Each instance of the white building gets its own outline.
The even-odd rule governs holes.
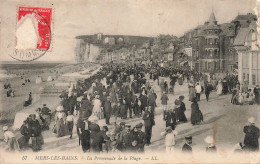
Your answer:
[[[255,86],[260,84],[260,48],[258,43],[260,38],[260,36],[257,32],[257,25],[255,21],[251,22],[250,26],[246,28],[240,28],[239,32],[234,42],[234,47],[236,50],[238,54],[238,79],[241,84],[247,84],[251,87]]]

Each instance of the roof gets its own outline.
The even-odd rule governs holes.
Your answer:
[[[211,14],[208,22],[210,22],[208,23],[213,25],[217,22],[213,11]]]
[[[223,23],[225,24],[221,24],[220,27],[221,31],[221,35],[230,36],[235,36],[235,25],[232,23]]]
[[[232,45],[237,46],[244,46],[246,40],[249,30],[249,28],[240,28],[240,29],[234,41],[234,44]]]
[[[257,18],[257,16],[251,13],[249,13],[245,15],[238,15],[233,21],[247,20],[256,20]]]

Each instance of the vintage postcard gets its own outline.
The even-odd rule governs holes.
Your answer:
[[[41,164],[50,163],[131,163],[145,163],[149,164],[180,163],[260,163],[259,141],[260,131],[260,43],[259,26],[260,0],[72,0],[5,0],[0,2],[0,150],[0,164],[19,163]]]

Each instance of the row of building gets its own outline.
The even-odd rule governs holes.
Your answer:
[[[160,36],[153,38],[149,37],[114,35],[104,35],[101,33],[93,35],[83,36],[77,36],[76,39],[75,57],[77,63],[90,62],[95,62],[106,63],[110,62],[117,63],[122,63],[151,64],[156,63],[162,66],[187,67],[194,70],[208,74],[213,73],[221,76],[228,72],[231,73],[237,72],[241,83],[247,83],[250,85],[255,85],[260,83],[260,65],[259,48],[257,42],[257,19],[256,15],[250,13],[245,15],[239,15],[232,21],[230,23],[218,24],[214,13],[212,12],[208,20],[204,24],[185,32],[183,36],[179,38],[172,36]]]

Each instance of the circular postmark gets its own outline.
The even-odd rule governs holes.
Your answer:
[[[50,24],[49,24],[51,20],[46,20],[46,15],[42,15],[36,11],[40,9],[35,10],[35,9],[27,10],[20,10],[19,8],[18,15],[18,23],[20,23],[20,26],[17,25],[17,31],[19,27],[23,30],[25,30],[25,34],[22,32],[19,33],[23,33],[19,35],[21,41],[18,42],[17,37],[17,32],[16,35],[16,47],[14,47],[15,50],[11,53],[9,53],[9,56],[16,60],[26,62],[32,61],[37,59],[43,56],[49,50],[51,43],[52,39],[51,34],[51,28]],[[17,46],[18,44],[23,45],[22,41],[26,40],[25,41],[29,42],[29,46],[31,44],[30,40],[28,41],[27,36],[27,32],[28,30],[28,34],[33,34],[35,35],[33,39],[35,40],[35,36],[37,35],[37,39],[35,43],[33,43],[34,47],[35,48],[19,48],[23,46]],[[33,33],[28,29],[26,32],[26,28],[30,25],[35,28],[35,32]],[[19,18],[27,16],[29,14],[28,18],[30,17],[26,23],[24,23],[25,21],[21,19],[19,21]],[[35,21],[34,26],[32,26],[33,24],[33,20]],[[30,38],[32,36],[28,36],[29,40]],[[29,13],[28,14],[28,10],[31,12]]]

